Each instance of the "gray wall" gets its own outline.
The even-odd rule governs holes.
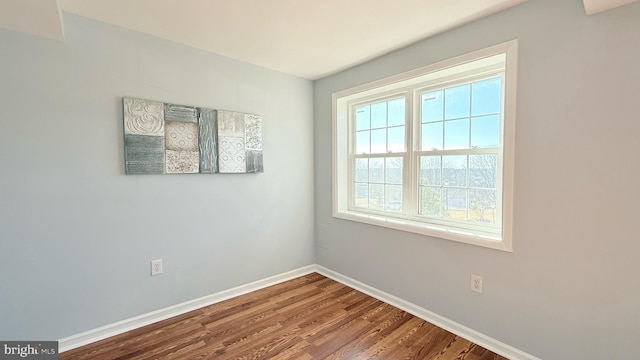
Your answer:
[[[312,82],[101,23],[66,14],[65,23],[66,43],[0,30],[0,264],[0,339],[57,339],[314,263],[313,232],[313,160]],[[176,175],[124,176],[121,96],[126,96],[261,114],[264,120],[264,173],[235,175]],[[149,277],[149,260],[163,258],[165,274]]]
[[[317,81],[314,86],[315,186],[317,263],[400,297],[543,359],[640,359],[639,338],[640,302],[638,217],[640,162],[640,2],[590,17],[585,16],[581,0],[531,0],[522,5],[427,40],[336,75]],[[331,218],[331,93],[515,38],[519,38],[519,70],[516,142],[514,253],[508,253]],[[484,276],[484,295],[469,291],[469,277],[471,273]]]

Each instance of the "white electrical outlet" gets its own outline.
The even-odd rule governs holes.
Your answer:
[[[481,276],[475,275],[471,275],[470,287],[471,291],[473,291],[482,294],[482,286],[483,280]]]
[[[151,276],[163,274],[163,266],[162,259],[157,259],[159,260],[152,260],[151,263]]]

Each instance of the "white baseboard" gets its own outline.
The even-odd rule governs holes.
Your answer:
[[[253,282],[199,298],[178,304],[137,316],[64,338],[59,340],[59,352],[63,352],[144,326],[179,315],[238,296],[305,275],[315,272],[316,265],[310,265],[304,267]]]
[[[316,264],[316,272],[391,305],[405,311],[426,321],[485,348],[500,355],[512,360],[541,360],[541,359],[517,349],[467,327],[414,304],[363,283],[331,270]]]
[[[540,359],[455,322],[395,296],[382,291],[324,267],[314,264],[216,293],[137,316],[64,338],[59,340],[59,351],[63,352],[166,319],[176,316],[238,296],[305,275],[316,272],[398,308],[418,317],[481,346],[498,354],[513,360],[540,360]]]

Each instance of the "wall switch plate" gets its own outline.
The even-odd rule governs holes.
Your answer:
[[[159,260],[152,260],[151,263],[151,276],[159,275],[163,273],[163,266],[162,259],[157,259]]]
[[[477,275],[471,275],[470,289],[475,292],[482,294],[482,289],[483,281],[482,277],[481,277]]]

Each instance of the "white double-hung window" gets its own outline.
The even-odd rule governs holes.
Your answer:
[[[508,42],[385,79],[333,94],[333,190],[333,213],[335,217],[508,251],[512,251],[511,233],[515,123],[515,102],[517,41]]]

